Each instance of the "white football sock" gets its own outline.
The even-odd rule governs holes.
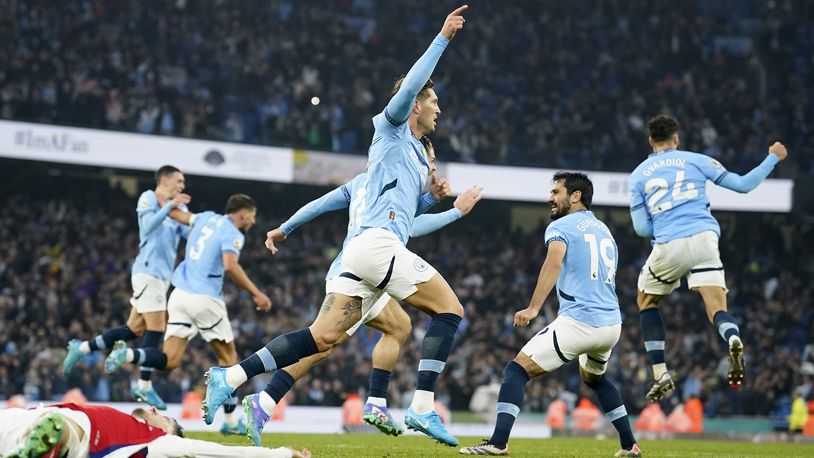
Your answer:
[[[368,403],[381,407],[387,407],[387,398],[375,397],[370,396],[369,398],[368,396],[366,403]]]
[[[238,364],[226,369],[226,381],[229,386],[236,389],[237,388],[247,381],[248,378],[246,373],[242,367]]]
[[[421,390],[416,390],[410,407],[415,413],[420,414],[424,414],[428,413],[432,411],[434,407],[434,392]]]
[[[272,414],[277,404],[269,394],[265,391],[261,391],[259,394],[259,403],[264,412],[270,417]]]
[[[666,363],[658,363],[660,364],[656,364],[652,365],[652,368],[655,380],[657,380],[657,381],[661,378],[663,374],[667,372]]]

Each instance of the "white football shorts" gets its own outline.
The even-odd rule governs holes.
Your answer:
[[[566,316],[559,316],[550,324],[536,335],[522,348],[521,352],[527,355],[539,366],[547,372],[552,372],[575,358],[579,357],[579,363],[581,368],[590,373],[597,375],[605,374],[607,364],[613,349],[619,339],[621,332],[621,324],[601,327],[595,327],[575,320]]]
[[[352,239],[344,249],[341,269],[342,273],[327,283],[326,287],[327,293],[337,293],[352,297],[361,297],[363,301],[378,299],[377,294],[383,291],[398,300],[402,300],[418,291],[416,285],[429,281],[437,272],[434,268],[421,258],[407,249],[395,235],[385,229],[371,228]]]
[[[140,314],[165,311],[167,308],[167,292],[171,282],[147,274],[139,273],[131,276],[131,283],[133,291],[133,295],[130,300],[131,304],[136,310]]]
[[[655,245],[640,274],[638,281],[638,289],[648,294],[661,295],[667,295],[679,287],[681,278],[687,276],[689,289],[694,289],[704,286],[719,286],[727,291],[723,265],[720,258],[717,233],[710,231],[705,231],[692,236],[673,240],[665,243]]]
[[[170,296],[168,304],[168,321],[164,341],[173,336],[189,340],[199,333],[206,342],[214,340],[221,340],[228,343],[234,340],[234,335],[228,315],[225,302],[208,295],[194,294],[179,288],[175,288]]]

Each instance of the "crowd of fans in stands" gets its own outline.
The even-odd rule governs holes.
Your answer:
[[[135,197],[96,179],[30,176],[6,160],[7,186],[0,196],[0,399],[22,392],[31,400],[59,399],[70,387],[78,387],[92,401],[129,401],[132,372],[122,371],[109,377],[103,373],[103,352],[84,358],[67,379],[60,374],[66,343],[71,337],[88,338],[127,319],[131,291],[128,272],[138,249]],[[812,383],[800,370],[812,356],[806,346],[814,335],[814,320],[811,307],[814,260],[800,255],[799,248],[814,244],[813,225],[781,215],[722,214],[721,250],[728,280],[730,310],[739,322],[747,351],[747,378],[739,392],[726,387],[727,349],[707,320],[699,296],[684,290],[665,300],[661,309],[668,327],[667,361],[678,377],[679,388],[671,401],[701,395],[709,415],[744,414],[766,415],[798,386]],[[438,395],[454,410],[467,409],[475,388],[501,380],[503,368],[531,336],[553,318],[557,305],[551,297],[545,315],[528,328],[512,328],[512,315],[527,304],[545,254],[542,229],[524,233],[476,209],[471,215],[439,232],[411,241],[410,247],[442,272],[456,291],[467,313],[439,386]],[[263,246],[265,231],[277,225],[307,199],[301,191],[285,189],[271,200],[256,183],[248,192],[260,198],[258,225],[250,232],[240,260],[249,275],[274,301],[269,314],[256,313],[252,300],[227,280],[225,291],[240,356],[249,355],[273,336],[304,326],[313,319],[324,297],[324,275],[344,236],[348,217],[341,211],[304,226],[280,245],[280,253],[272,257]],[[621,210],[597,209],[598,215],[609,222],[620,250],[617,290],[624,318],[622,337],[609,364],[609,376],[618,382],[630,412],[640,411],[651,376],[640,335],[635,299],[637,274],[651,247],[633,232]],[[339,405],[348,393],[365,392],[375,332],[363,329],[295,386],[291,402],[309,405]],[[179,402],[186,391],[202,388],[202,373],[215,359],[200,338],[194,340],[181,367],[168,375],[155,374],[156,388],[167,402]],[[409,309],[415,330],[396,370],[390,388],[391,405],[405,406],[415,386],[415,372],[427,316]],[[583,395],[574,363],[560,372],[529,384],[527,411],[544,411],[550,401],[565,391]],[[221,208],[226,195],[238,190],[220,186],[202,186],[190,180],[194,211]],[[265,380],[259,376],[248,389],[261,390]]]
[[[632,170],[646,147],[642,133],[645,120],[660,110],[671,113],[684,123],[683,146],[718,158],[737,171],[756,165],[775,138],[784,140],[792,153],[788,174],[814,174],[814,102],[814,2],[740,0],[671,2],[665,1],[594,0],[581,2],[522,0],[510,2],[477,2],[467,14],[467,27],[446,52],[434,76],[442,110],[435,139],[443,160],[597,170]],[[280,0],[120,1],[77,0],[60,2],[35,0],[7,3],[0,16],[0,118],[365,154],[372,131],[371,117],[383,109],[393,81],[407,70],[430,42],[454,3],[431,0],[339,0],[315,2]],[[316,95],[323,102],[315,107],[310,101]]]

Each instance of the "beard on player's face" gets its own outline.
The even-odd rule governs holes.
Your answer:
[[[551,213],[548,213],[552,220],[559,219],[568,214],[571,209],[571,200],[569,195],[563,191],[561,191],[554,195],[548,202],[551,207]]]
[[[569,200],[567,195],[564,195],[563,198],[554,198],[550,203],[551,207],[550,216],[553,221],[567,215],[571,208],[571,204]]]

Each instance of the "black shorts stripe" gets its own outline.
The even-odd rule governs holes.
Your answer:
[[[607,361],[603,361],[597,358],[592,357],[591,355],[587,355],[587,359],[588,359],[599,364],[601,364],[603,365],[607,363]]]
[[[171,325],[177,325],[186,327],[191,328],[192,326],[192,325],[188,323],[176,322],[169,322],[166,324]]]
[[[357,281],[361,281],[362,279],[352,273],[348,272],[343,272],[338,275],[341,277],[343,277],[351,279]]]
[[[574,302],[576,301],[575,297],[565,293],[561,290],[558,289],[558,294],[564,299]]]
[[[386,287],[389,282],[390,278],[391,278],[394,266],[395,257],[394,255],[391,259],[389,267],[387,272],[384,278],[380,284],[375,287],[381,290],[382,290]]]
[[[652,268],[648,267],[649,273],[658,281],[664,284],[670,285],[674,282],[670,281],[661,278],[655,274],[652,270]]]
[[[556,331],[552,331],[552,335],[554,348],[559,358],[565,363],[571,362],[570,361],[570,360],[566,358],[559,348],[558,341],[556,335]]]
[[[702,268],[695,269],[691,269],[689,273],[699,273],[713,271],[721,271],[725,268],[722,266],[718,267]]]
[[[206,277],[211,278],[220,278],[224,275],[220,274],[210,274]]]
[[[204,328],[199,328],[200,331],[210,330],[217,326],[219,323],[223,321],[223,317],[221,317],[216,323],[211,326]]]

